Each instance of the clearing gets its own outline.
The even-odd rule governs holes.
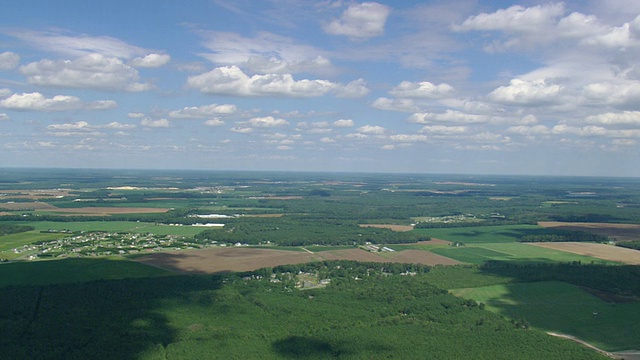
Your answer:
[[[632,265],[640,265],[640,251],[636,250],[619,247],[613,245],[592,243],[574,242],[556,242],[552,243],[528,243],[527,245],[537,246],[555,250],[558,250],[581,255],[588,256],[600,259],[621,262]]]

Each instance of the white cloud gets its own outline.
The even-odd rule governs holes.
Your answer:
[[[294,39],[266,32],[260,32],[253,38],[248,38],[236,33],[222,32],[200,32],[205,38],[203,45],[213,53],[199,54],[216,64],[225,65],[235,65],[254,73],[263,74],[275,73],[322,72],[331,71],[332,66],[330,61],[326,58],[324,52],[308,45],[297,44]]]
[[[131,66],[149,68],[153,68],[160,67],[167,64],[170,60],[170,56],[167,54],[157,54],[153,53],[147,55],[143,57],[134,58],[131,62]]]
[[[252,126],[265,128],[266,127],[275,127],[284,126],[289,124],[289,122],[283,119],[277,119],[271,116],[267,116],[269,117],[259,117],[253,118],[248,121]]]
[[[625,111],[621,113],[615,113],[609,112],[607,113],[589,116],[585,119],[587,123],[593,124],[604,125],[629,125],[637,127],[640,127],[640,111]]]
[[[345,85],[335,84],[334,90],[333,90],[336,96],[342,98],[358,98],[367,95],[370,91],[366,85],[365,79],[359,79],[351,82]]]
[[[125,124],[117,122],[112,122],[108,124],[103,127],[109,129],[123,130],[127,130],[136,128],[137,126],[133,124]]]
[[[180,110],[171,111],[169,114],[170,117],[175,118],[204,118],[209,117],[215,115],[221,115],[232,114],[237,111],[237,107],[232,104],[224,104],[220,105],[215,103],[213,104],[196,107],[186,107]]]
[[[47,129],[52,130],[64,130],[66,131],[88,129],[89,125],[87,122],[83,121],[78,121],[80,122],[72,123],[58,124],[54,124],[47,126]]]
[[[374,100],[371,106],[374,108],[381,110],[395,111],[406,112],[414,112],[419,109],[411,99],[392,99],[381,97]]]
[[[640,138],[640,129],[607,129],[601,126],[592,125],[581,127],[576,127],[563,124],[560,124],[555,126],[551,129],[552,133],[558,135],[576,135],[582,137],[599,137],[622,138]]]
[[[444,113],[416,113],[409,117],[409,121],[414,123],[427,124],[434,122],[465,123],[465,124],[474,123],[482,123],[495,122],[496,119],[486,115],[469,114],[454,110],[448,110]]]
[[[215,118],[214,119],[210,119],[206,121],[205,121],[204,125],[211,127],[216,127],[224,125],[224,121],[220,120],[222,119]]]
[[[546,135],[550,133],[550,129],[544,125],[526,126],[528,125],[518,125],[520,126],[515,126],[507,128],[507,132],[513,134],[525,136],[542,135]]]
[[[97,53],[107,57],[115,57],[128,59],[137,56],[141,56],[150,52],[137,46],[134,46],[115,38],[106,36],[90,36],[81,34],[73,36],[65,35],[55,32],[47,32],[27,31],[21,30],[8,33],[38,48],[68,56],[80,57],[94,53]]]
[[[527,8],[519,5],[512,6],[506,9],[500,9],[493,13],[482,13],[468,18],[460,25],[453,28],[457,30],[497,30],[523,32],[534,32],[551,25],[555,22],[557,18],[564,14],[564,3],[548,3],[550,4],[539,5]]]
[[[292,75],[288,74],[275,74],[257,75],[249,76],[236,66],[228,66],[226,67],[220,67],[206,73],[189,77],[188,82],[189,86],[207,94],[213,94],[237,96],[276,96],[309,97],[321,96],[335,89],[338,85],[326,80],[294,80]]]
[[[349,119],[341,119],[336,121],[332,124],[336,127],[352,127],[355,125],[353,120]]]
[[[144,118],[145,116],[145,114],[144,113],[136,112],[129,112],[127,115],[127,117],[132,118]]]
[[[0,88],[0,98],[6,97],[12,94],[12,91],[10,89],[6,88]]]
[[[327,137],[323,137],[319,139],[320,142],[325,143],[334,143],[335,141],[334,139]]]
[[[377,135],[384,134],[386,130],[384,127],[378,126],[366,125],[357,129],[359,132],[367,134],[375,134]]]
[[[390,139],[397,142],[409,143],[412,142],[423,142],[428,140],[428,138],[426,135],[414,134],[398,134],[394,135],[390,135]]]
[[[20,61],[20,56],[12,52],[6,51],[7,52],[0,53],[0,70],[10,70],[15,68],[19,65]]]
[[[634,104],[640,104],[640,84],[636,81],[626,81],[622,82],[618,81],[618,83],[610,82],[601,82],[588,84],[583,89],[582,93],[587,103],[593,104],[594,103],[607,104],[616,106]]]
[[[441,135],[458,135],[466,133],[468,129],[464,126],[451,126],[436,125],[432,126],[425,126],[418,131],[422,134]]]
[[[156,120],[149,118],[145,118],[140,122],[141,126],[151,128],[167,128],[170,126],[170,122],[166,119],[156,119]]]
[[[336,19],[323,26],[323,29],[326,33],[334,35],[344,35],[353,40],[367,39],[373,37],[383,35],[385,24],[390,12],[390,8],[381,4],[373,2],[365,2],[360,4],[352,4],[344,11],[339,19]]]
[[[0,121],[6,121],[10,119],[8,115],[4,113],[0,113]]]
[[[559,97],[563,89],[562,86],[555,84],[547,84],[544,79],[529,81],[518,79],[512,79],[509,86],[502,86],[495,89],[487,96],[497,102],[507,104],[518,105],[535,106],[549,104],[559,101]]]
[[[30,93],[14,94],[7,98],[0,100],[0,107],[18,111],[64,111],[85,109],[86,110],[101,110],[113,108],[118,104],[111,100],[102,100],[86,103],[74,96],[57,95],[51,98],[47,98],[39,92]]]
[[[234,127],[230,129],[233,132],[239,133],[246,134],[253,132],[253,128],[247,127]]]
[[[137,70],[123,63],[120,59],[113,57],[106,57],[100,54],[94,53],[85,55],[75,60],[43,60],[25,65],[20,68],[20,72],[26,76],[29,83],[38,85],[77,88],[112,90],[122,90],[134,92],[148,90],[151,85],[137,82],[139,78]]]
[[[444,83],[436,85],[430,82],[415,82],[403,81],[388,93],[399,98],[424,98],[435,99],[445,97],[453,93],[454,89],[451,85]]]

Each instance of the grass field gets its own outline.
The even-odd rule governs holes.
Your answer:
[[[544,330],[573,335],[607,351],[618,351],[640,348],[640,303],[630,303],[616,304],[606,302],[588,293],[576,286],[562,282],[536,282],[534,283],[520,283],[451,290],[452,294],[485,303],[487,309],[513,319],[525,319],[533,326]]]
[[[516,241],[523,236],[531,235],[552,234],[553,230],[546,229],[537,225],[508,225],[506,226],[483,226],[455,228],[423,229],[414,230],[434,238],[442,239],[454,242],[458,242],[466,244],[497,243],[508,243]]]
[[[84,282],[98,280],[152,277],[172,274],[170,272],[121,258],[103,258],[96,259],[78,258],[46,261],[19,262],[0,264],[0,287],[23,285],[41,285]]]
[[[202,227],[158,225],[152,223],[120,221],[90,221],[68,222],[54,222],[40,221],[42,222],[25,223],[25,225],[30,225],[40,231],[53,230],[88,231],[101,231],[120,232],[143,233],[151,233],[159,235],[175,235],[192,236],[206,229]]]
[[[27,232],[0,236],[0,258],[11,260],[20,256],[20,254],[15,254],[12,249],[38,242],[55,240],[66,235],[65,234],[45,233],[41,233],[38,231],[29,231]]]
[[[529,262],[568,262],[579,261],[583,263],[600,263],[615,264],[615,262],[598,259],[593,257],[575,254],[567,252],[545,248],[523,243],[484,243],[476,246],[446,247],[436,247],[429,250],[434,253],[455,259],[462,262],[477,264],[481,264],[489,260],[504,261]]]

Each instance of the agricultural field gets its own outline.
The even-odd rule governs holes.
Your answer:
[[[621,332],[637,333],[637,316],[640,299],[639,251],[615,246],[621,240],[640,240],[640,180],[628,179],[552,178],[445,175],[347,174],[77,170],[42,171],[35,169],[0,170],[0,286],[34,303],[43,294],[75,293],[74,286],[97,295],[104,288],[134,287],[158,300],[149,311],[162,317],[137,317],[135,329],[123,322],[109,323],[124,328],[118,337],[132,334],[146,340],[123,352],[129,358],[184,358],[197,353],[213,355],[219,346],[238,347],[238,340],[221,336],[226,332],[257,346],[262,358],[305,357],[294,349],[303,346],[318,350],[309,356],[320,358],[329,354],[360,358],[370,355],[363,347],[349,347],[334,336],[355,339],[338,323],[319,324],[315,331],[304,333],[296,321],[277,323],[275,316],[301,316],[295,309],[307,307],[308,312],[335,311],[326,304],[341,304],[353,312],[353,325],[385,348],[378,349],[385,354],[400,353],[400,338],[433,320],[409,315],[420,305],[402,302],[418,295],[421,283],[458,295],[439,304],[474,311],[473,328],[489,322],[494,329],[518,329],[504,338],[524,344],[549,340],[564,358],[599,358],[599,354],[564,339],[548,340],[547,331],[573,336],[607,351],[635,350],[640,344]],[[402,300],[391,295],[370,304],[374,310],[387,303],[395,309],[389,314],[344,303],[368,297],[388,277],[390,282],[411,290]],[[247,319],[223,315],[239,303],[245,313],[255,318],[271,312],[266,326],[253,332],[240,332]],[[22,309],[8,310],[0,321],[4,331],[32,317],[14,318]],[[277,305],[289,293],[304,300],[287,311]],[[138,295],[123,294],[131,312],[143,312]],[[60,354],[85,354],[61,340]],[[29,342],[52,341],[36,328]],[[479,329],[477,340],[491,344],[492,338]],[[193,281],[187,290],[173,280],[178,278]],[[374,325],[357,316],[359,311],[376,320]],[[1,342],[0,350],[24,351]],[[353,289],[353,297],[341,298],[341,290]],[[456,312],[446,312],[441,324],[463,320],[444,319]],[[203,290],[216,278],[213,293]],[[490,346],[484,350],[488,357],[497,357]],[[299,295],[299,284],[307,284],[305,295]],[[279,325],[298,330],[291,332],[278,330]],[[227,325],[208,326],[202,319]],[[71,333],[83,327],[80,323],[73,323]],[[455,356],[436,346],[444,357]],[[536,345],[526,350],[539,356]],[[165,293],[147,289],[159,285]],[[460,345],[440,338],[441,344]],[[43,314],[42,330],[49,326]],[[365,329],[382,328],[375,334]],[[69,338],[84,341],[80,334]],[[566,312],[571,316],[550,316]]]

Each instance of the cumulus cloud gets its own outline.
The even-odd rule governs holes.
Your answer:
[[[557,18],[564,14],[565,11],[563,3],[548,3],[550,4],[539,5],[527,8],[519,5],[512,6],[506,9],[500,9],[493,13],[482,13],[468,18],[460,25],[453,28],[457,30],[496,30],[526,32],[539,30],[554,23]]]
[[[153,53],[147,55],[143,57],[139,57],[135,58],[131,61],[131,66],[137,67],[152,68],[160,67],[167,64],[170,60],[170,56],[167,54],[157,54]]]
[[[20,61],[20,56],[12,52],[6,51],[7,52],[0,53],[0,70],[10,70],[15,68],[19,65]]]
[[[78,122],[72,123],[58,124],[54,124],[47,126],[47,129],[52,130],[63,130],[67,131],[72,130],[78,130],[85,129],[89,127],[89,124],[85,121],[80,121]]]
[[[12,91],[10,89],[6,88],[0,88],[0,98],[5,97],[6,97],[12,94]]]
[[[581,127],[571,126],[564,124],[555,125],[551,130],[551,132],[556,135],[576,135],[582,137],[599,137],[622,138],[640,138],[640,129],[608,129],[601,126],[591,125]]]
[[[640,104],[640,84],[636,81],[618,81],[617,83],[611,82],[601,82],[588,84],[583,89],[582,94],[585,100],[589,103],[597,103],[618,106]]]
[[[196,107],[186,107],[180,110],[171,111],[169,114],[170,117],[175,118],[203,118],[210,117],[216,115],[221,115],[232,114],[237,111],[237,107],[232,104],[224,104],[220,105],[215,103],[213,104]]]
[[[220,119],[216,118],[212,119],[210,119],[206,121],[205,121],[204,125],[207,126],[212,127],[216,127],[224,125],[224,121]]]
[[[397,134],[389,136],[391,137],[389,138],[393,141],[405,143],[418,142],[423,142],[428,140],[428,137],[426,135],[418,134]]]
[[[640,127],[640,111],[625,111],[620,113],[615,113],[609,112],[607,113],[589,116],[585,119],[587,123],[593,124],[604,125],[630,125],[636,127]]]
[[[336,121],[332,124],[336,127],[352,127],[355,125],[353,120],[349,119],[341,119]]]
[[[27,81],[31,84],[72,88],[79,88],[109,90],[122,90],[134,92],[147,90],[152,87],[148,84],[140,83],[138,71],[125,64],[118,58],[106,56],[96,53],[86,55],[74,60],[43,60],[25,65],[20,68],[20,72],[27,77]]]
[[[142,120],[141,121],[141,126],[149,128],[167,128],[170,126],[170,122],[166,119],[154,119],[156,120],[147,117]]]
[[[4,113],[0,113],[0,121],[6,121],[10,119],[8,115]]]
[[[378,126],[366,125],[356,129],[361,133],[370,134],[381,135],[379,134],[384,134],[386,130],[384,127]]]
[[[112,122],[108,124],[103,127],[109,129],[122,130],[128,130],[136,128],[137,126],[133,124],[125,124],[118,122]]]
[[[365,2],[360,4],[352,4],[343,12],[340,18],[334,20],[323,26],[323,30],[327,33],[333,35],[343,35],[348,37],[353,40],[361,40],[383,35],[386,21],[390,13],[390,8],[381,4],[373,2]]]
[[[505,104],[517,105],[534,106],[550,104],[559,101],[559,96],[563,90],[562,86],[555,84],[547,84],[544,79],[530,81],[518,79],[512,79],[509,86],[501,86],[493,90],[488,96],[491,100]]]
[[[145,116],[145,114],[144,113],[136,112],[129,112],[127,115],[127,117],[132,118],[144,118]]]
[[[270,74],[249,76],[236,66],[220,67],[206,73],[189,77],[188,82],[189,86],[207,94],[256,97],[261,96],[315,97],[324,95],[332,91],[341,96],[348,96],[362,93],[362,85],[359,80],[354,84],[342,85],[325,80],[295,80],[291,74]]]
[[[409,117],[409,121],[414,123],[427,124],[434,122],[465,123],[487,123],[495,120],[491,117],[486,115],[470,114],[465,113],[455,110],[448,110],[444,113],[416,113]]]
[[[445,97],[453,93],[454,89],[451,85],[444,83],[436,85],[430,82],[415,82],[403,81],[388,93],[399,98],[422,98],[435,99]]]
[[[542,135],[546,135],[550,133],[550,129],[544,125],[526,126],[528,125],[518,125],[520,126],[515,126],[507,128],[507,132],[512,134],[526,136]]]
[[[391,99],[383,97],[379,97],[370,105],[374,108],[381,110],[395,111],[404,112],[414,112],[418,110],[418,108],[412,99]]]
[[[0,107],[18,111],[60,111],[79,110],[83,109],[88,110],[103,110],[113,108],[118,105],[113,100],[102,100],[91,102],[84,102],[75,96],[57,95],[51,98],[47,98],[41,93],[35,92],[31,93],[14,94],[0,101]]]
[[[466,133],[468,129],[464,126],[451,126],[436,125],[432,126],[425,126],[418,131],[422,134],[441,135],[458,135]]]
[[[364,79],[359,79],[351,82],[345,85],[337,84],[334,85],[334,92],[337,97],[344,98],[358,98],[367,95],[370,91],[368,88]]]
[[[246,134],[250,133],[254,131],[253,128],[247,127],[234,127],[230,129],[233,132],[239,133]]]
[[[257,127],[265,128],[266,127],[274,127],[285,126],[289,124],[289,122],[283,119],[277,119],[271,116],[266,116],[268,117],[257,117],[253,118],[248,121],[252,126]]]

